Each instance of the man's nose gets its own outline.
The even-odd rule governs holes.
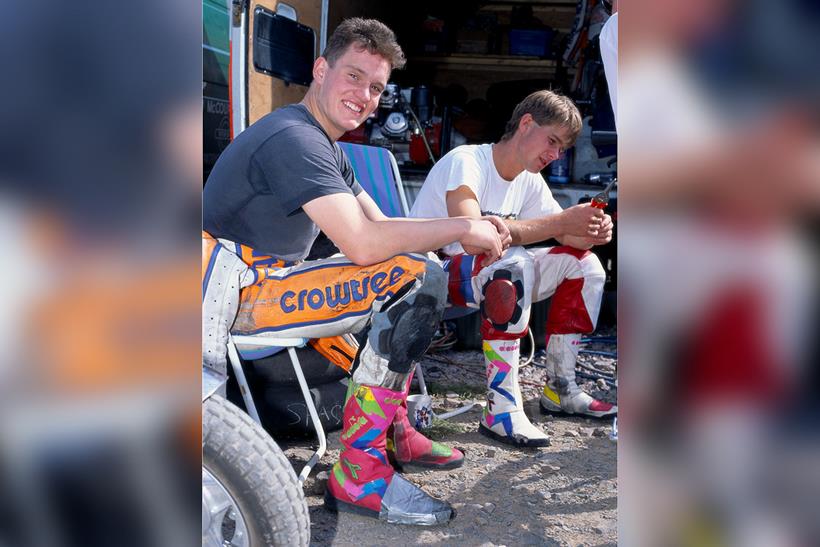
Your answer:
[[[363,104],[369,103],[372,96],[370,90],[369,85],[362,85],[357,90],[357,96]]]

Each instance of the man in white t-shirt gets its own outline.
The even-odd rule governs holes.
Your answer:
[[[449,278],[449,305],[481,308],[483,345],[487,369],[488,403],[480,421],[480,433],[515,446],[546,446],[549,441],[544,433],[532,425],[524,414],[518,381],[519,341],[527,332],[531,302],[553,297],[546,325],[547,351],[547,380],[540,403],[543,410],[599,417],[615,414],[618,407],[594,399],[582,391],[575,381],[575,365],[582,334],[595,330],[606,273],[590,248],[611,241],[613,220],[601,210],[583,203],[563,210],[553,197],[540,172],[574,143],[581,129],[581,116],[570,99],[549,91],[538,91],[525,98],[515,109],[500,143],[461,146],[446,154],[431,170],[411,210],[413,218],[496,215],[504,219],[512,235],[512,246],[500,260],[484,268],[478,250],[451,244],[442,249]],[[562,246],[524,249],[521,245],[541,242],[554,237]]]

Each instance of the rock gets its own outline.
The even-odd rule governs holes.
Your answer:
[[[327,471],[322,471],[316,475],[311,482],[309,488],[306,488],[308,495],[323,495],[325,491],[327,482],[329,478],[329,475]]]
[[[579,435],[578,431],[574,430],[566,430],[564,434],[565,437],[571,437],[575,438],[579,437]]]
[[[491,513],[495,510],[496,507],[494,503],[490,502],[488,502],[484,504],[483,508],[486,512]]]
[[[609,433],[606,428],[602,427],[597,428],[592,431],[592,436],[597,437],[604,437],[608,436]]]
[[[593,527],[592,530],[595,533],[600,535],[604,535],[605,533],[605,531],[600,527]]]
[[[552,473],[560,471],[560,466],[548,464],[550,465],[543,465],[541,469],[547,472]]]
[[[481,510],[484,508],[482,504],[474,503],[472,503],[466,506],[472,509]]]
[[[446,393],[445,397],[449,399],[454,399],[458,400],[459,399],[459,395],[457,393],[451,392],[447,392],[449,393]]]
[[[475,521],[478,525],[483,526],[488,524],[489,523],[488,519],[482,516],[475,517]]]
[[[600,378],[596,381],[596,386],[599,390],[604,391],[609,391],[609,386],[604,379]]]
[[[494,458],[495,457],[497,452],[495,448],[489,448],[485,451],[485,455],[490,458]]]

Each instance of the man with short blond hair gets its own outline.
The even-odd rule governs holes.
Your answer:
[[[499,441],[523,447],[547,446],[549,438],[525,416],[518,383],[519,339],[527,333],[531,302],[553,297],[546,325],[547,379],[540,402],[543,410],[601,417],[616,413],[618,407],[596,400],[582,391],[575,381],[575,365],[582,334],[595,330],[606,275],[599,260],[589,249],[612,240],[612,218],[586,203],[563,210],[552,196],[540,172],[573,145],[581,129],[581,116],[570,99],[547,90],[532,93],[516,106],[502,139],[496,144],[464,145],[449,152],[431,170],[412,208],[411,216],[418,217],[494,215],[504,220],[510,232],[512,246],[500,260],[489,265],[476,255],[478,250],[458,243],[445,246],[442,251],[449,257],[443,265],[449,273],[449,302],[456,306],[481,307],[483,318],[481,328],[486,365],[488,403],[480,420],[479,432]],[[521,247],[553,238],[559,241],[561,246],[528,248]]]

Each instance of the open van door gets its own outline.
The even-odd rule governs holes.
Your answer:
[[[263,116],[281,106],[300,101],[305,94],[310,83],[313,62],[319,53],[317,39],[319,29],[326,24],[327,1],[311,0],[289,0],[285,2],[274,0],[231,0],[230,26],[230,70],[231,138],[235,137],[248,126]]]

